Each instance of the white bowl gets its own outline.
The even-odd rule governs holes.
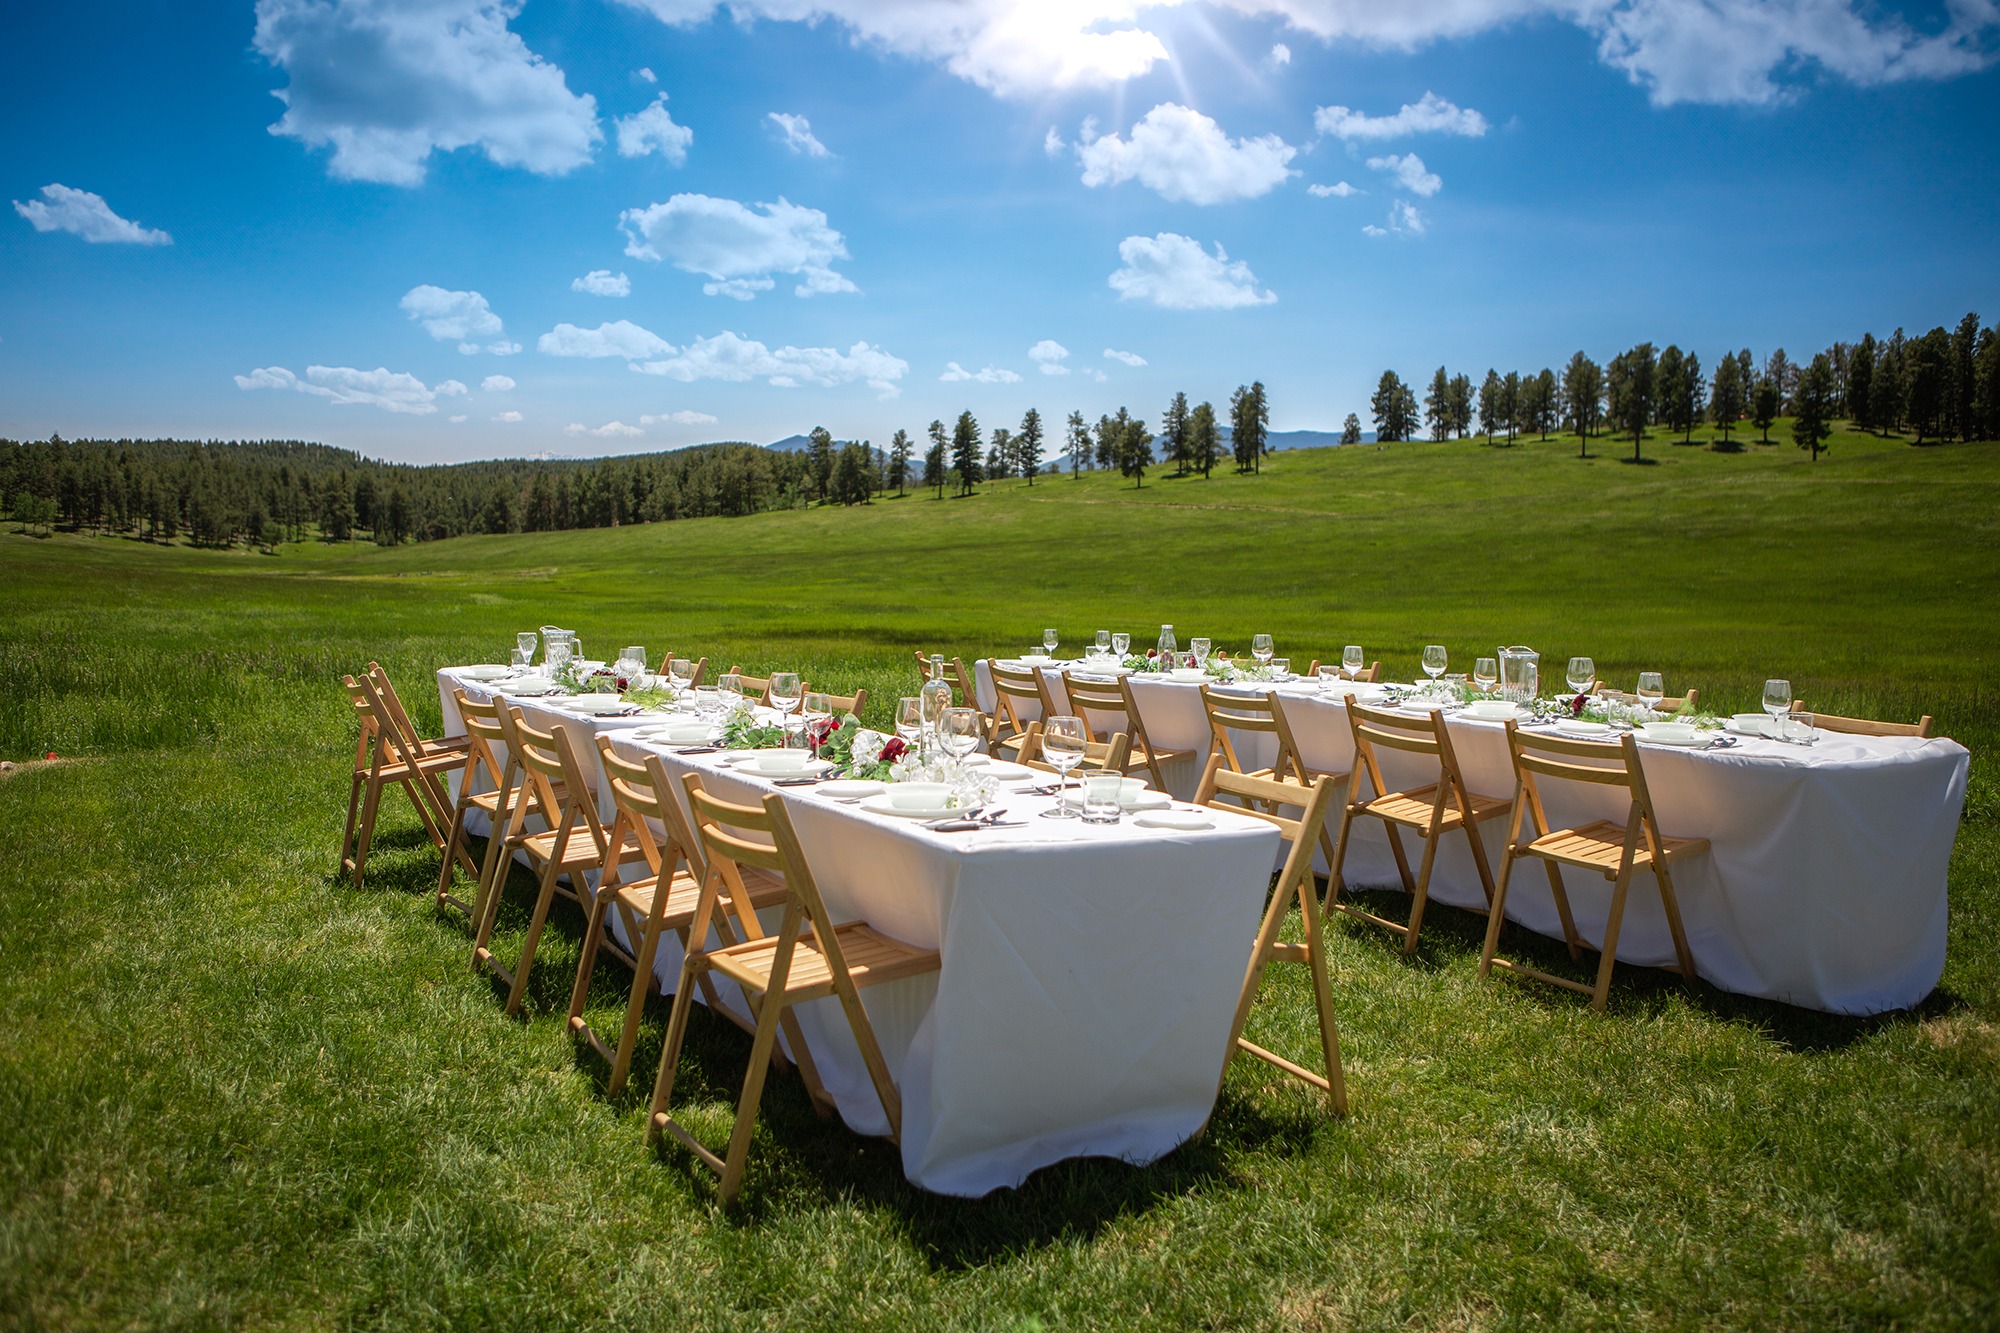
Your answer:
[[[1729,721],[1729,728],[1740,734],[1756,736],[1769,736],[1772,716],[1764,713],[1737,713],[1732,715]]]
[[[586,694],[573,696],[558,702],[558,706],[583,715],[600,715],[623,711],[630,706],[620,696],[608,694]]]
[[[899,809],[932,809],[944,807],[950,789],[946,784],[913,782],[893,784],[888,791],[888,803]]]
[[[744,765],[769,773],[791,773],[802,772],[814,761],[809,751],[799,750],[775,749],[755,752],[754,757]]]
[[[1574,737],[1597,739],[1604,738],[1610,734],[1612,729],[1608,724],[1577,719],[1571,719],[1558,722],[1557,732]]]
[[[1650,741],[1668,744],[1685,745],[1695,743],[1701,739],[1699,729],[1694,724],[1670,722],[1647,722],[1640,729],[1641,738]]]
[[[457,668],[455,673],[464,679],[477,682],[489,682],[512,674],[512,668],[493,664],[480,664]]]
[[[713,729],[708,723],[689,723],[681,722],[661,727],[658,732],[661,739],[670,744],[683,745],[695,745],[709,742],[713,735]]]
[[[1208,680],[1209,676],[1204,670],[1196,668],[1176,668],[1164,674],[1167,679],[1179,682],[1190,683],[1196,683]]]
[[[1461,711],[1461,716],[1482,720],[1502,721],[1519,716],[1519,708],[1510,702],[1485,700],[1469,703]]]

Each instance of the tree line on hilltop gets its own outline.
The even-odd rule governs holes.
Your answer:
[[[970,412],[962,413],[951,433],[934,421],[922,456],[902,430],[887,451],[815,428],[801,450],[776,450],[742,442],[705,445],[663,453],[594,460],[499,459],[465,464],[413,465],[370,460],[350,450],[300,441],[64,440],[0,441],[0,512],[44,533],[53,527],[205,546],[274,547],[287,540],[347,541],[362,537],[387,546],[471,534],[567,530],[711,516],[737,516],[816,503],[852,505],[917,486],[967,495],[987,480],[1046,475],[1044,431],[1038,411],[1030,408],[1019,428],[998,427],[986,438]],[[1079,412],[1070,413],[1066,443],[1072,475],[1109,468],[1141,484],[1156,461],[1147,425],[1123,408],[1090,427]],[[1214,409],[1176,394],[1159,439],[1167,465],[1206,476],[1222,457]],[[1268,446],[1268,406],[1261,383],[1239,388],[1231,403],[1233,461],[1239,471],[1256,471]]]
[[[2000,335],[1968,313],[1952,331],[1941,326],[1912,339],[1899,328],[1885,341],[1867,333],[1856,343],[1837,342],[1802,365],[1777,348],[1758,366],[1748,348],[1723,355],[1709,374],[1695,353],[1641,342],[1601,366],[1580,350],[1561,371],[1487,373],[1476,390],[1468,376],[1437,368],[1422,399],[1393,369],[1383,372],[1370,403],[1378,442],[1412,441],[1421,427],[1434,441],[1482,434],[1490,445],[1498,435],[1511,445],[1521,434],[1575,434],[1584,453],[1591,437],[1609,430],[1631,438],[1636,460],[1648,426],[1679,433],[1688,444],[1697,426],[1713,422],[1728,449],[1732,430],[1747,420],[1768,444],[1771,425],[1790,416],[1793,441],[1817,458],[1836,418],[1876,434],[1911,432],[1914,443],[2000,439]],[[1341,443],[1361,442],[1360,418],[1348,415]]]

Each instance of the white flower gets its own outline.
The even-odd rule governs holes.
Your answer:
[[[857,765],[868,765],[877,762],[888,737],[882,733],[865,729],[858,732],[853,742],[852,751],[853,762]]]

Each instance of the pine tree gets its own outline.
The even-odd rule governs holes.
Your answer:
[[[1238,387],[1231,399],[1232,448],[1238,472],[1260,471],[1260,459],[1268,451],[1268,405],[1261,381]]]
[[[1460,373],[1452,378],[1450,384],[1451,426],[1456,439],[1465,439],[1471,431],[1473,420],[1473,391],[1468,374]]]
[[[1486,437],[1486,443],[1491,446],[1494,433],[1499,424],[1502,388],[1502,381],[1494,369],[1490,368],[1478,392],[1478,416],[1480,432]]]
[[[1090,464],[1091,440],[1089,429],[1081,410],[1073,410],[1067,420],[1067,448],[1071,459],[1073,480],[1080,478],[1080,472]]]
[[[935,490],[935,498],[942,499],[947,476],[947,456],[948,443],[945,429],[941,420],[935,418],[928,428],[928,437],[932,444],[926,454],[923,478],[924,485]]]
[[[1771,381],[1778,395],[1778,407],[1776,415],[1783,416],[1789,406],[1791,397],[1796,385],[1798,369],[1790,360],[1782,348],[1778,348],[1767,357],[1763,377]]]
[[[1677,345],[1669,344],[1658,356],[1655,376],[1657,421],[1670,432],[1681,428],[1679,405],[1683,392],[1684,358]]]
[[[1635,463],[1642,460],[1641,448],[1645,427],[1651,420],[1657,392],[1656,357],[1652,344],[1647,342],[1638,345],[1614,360],[1612,371],[1607,377],[1610,386],[1611,414],[1621,429],[1632,431]]]
[[[1220,443],[1214,409],[1210,402],[1204,401],[1190,411],[1188,427],[1188,445],[1190,466],[1200,472],[1206,480],[1219,455]]]
[[[1345,419],[1339,443],[1343,446],[1356,445],[1362,442],[1362,432],[1360,420],[1356,414],[1350,412]]]
[[[1032,487],[1034,479],[1041,469],[1044,450],[1044,436],[1042,423],[1037,409],[1031,407],[1024,415],[1015,440],[1019,469]]]
[[[1849,419],[1856,429],[1869,430],[1872,424],[1872,379],[1876,358],[1876,342],[1872,333],[1866,333],[1849,354],[1845,395]]]
[[[1950,338],[1950,374],[1944,426],[1945,434],[1963,440],[1978,438],[1979,432],[1975,424],[1976,356],[1980,328],[1977,313],[1967,313]]]
[[[831,477],[834,460],[834,443],[829,432],[822,427],[815,426],[810,433],[806,454],[811,490],[809,497],[823,502],[829,498]]]
[[[1146,423],[1141,419],[1132,418],[1124,422],[1123,438],[1118,450],[1119,465],[1122,475],[1134,478],[1137,488],[1142,488],[1147,468],[1155,462],[1152,445],[1152,435]],[[1125,418],[1125,410],[1120,408],[1120,417]]]
[[[1188,437],[1190,411],[1185,392],[1176,392],[1163,417],[1161,432],[1165,453],[1164,461],[1172,464],[1177,475],[1184,475],[1189,469],[1190,459]]]
[[[1432,441],[1441,441],[1449,438],[1454,420],[1451,396],[1451,382],[1445,367],[1441,365],[1435,372],[1424,400],[1424,419]]]
[[[1831,432],[1831,414],[1835,381],[1830,358],[1826,353],[1817,354],[1800,377],[1794,395],[1792,433],[1795,442],[1801,449],[1808,449],[1813,462],[1824,447],[1823,442]]]
[[[911,441],[905,430],[899,428],[893,436],[886,473],[887,484],[894,487],[899,498],[903,496],[908,475],[912,449]]]
[[[1378,442],[1400,442],[1408,439],[1415,426],[1410,408],[1414,396],[1393,369],[1383,372],[1370,402]]]
[[[1740,364],[1736,357],[1726,353],[1718,363],[1714,379],[1710,408],[1712,418],[1722,431],[1726,446],[1737,421],[1744,415],[1746,387],[1741,377]]]
[[[980,451],[981,431],[970,410],[961,413],[955,425],[952,437],[952,465],[959,478],[960,496],[972,495],[974,486],[984,479]]]
[[[1940,325],[1921,338],[1909,341],[1905,356],[1905,414],[1915,436],[1912,444],[1923,445],[1927,436],[1937,439],[1942,432],[1947,397],[1950,387],[1951,335]]]
[[[989,480],[1003,480],[1012,476],[1015,459],[1012,431],[1005,427],[995,427],[991,433],[986,465],[986,475]]]
[[[1769,444],[1768,431],[1780,414],[1781,395],[1776,382],[1768,375],[1760,375],[1756,381],[1750,393],[1750,415],[1752,422],[1760,431],[1760,443]]]
[[[1506,428],[1509,447],[1513,444],[1517,434],[1521,408],[1520,398],[1521,378],[1518,372],[1511,371],[1503,378],[1501,393],[1501,416]]]
[[[1886,342],[1878,345],[1875,370],[1871,379],[1869,414],[1876,430],[1882,434],[1897,431],[1904,422],[1905,394],[1905,369],[1908,345],[1900,326]]]

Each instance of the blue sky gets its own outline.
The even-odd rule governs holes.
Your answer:
[[[407,461],[635,452],[714,439],[769,440],[816,425],[878,442],[970,407],[986,426],[1129,408],[1153,420],[1176,389],[1223,405],[1239,382],[1265,381],[1276,427],[1337,429],[1381,373],[1556,367],[1579,347],[1602,359],[1643,338],[1693,349],[1810,352],[1836,339],[2000,314],[1998,6],[1987,0],[1901,9],[1837,0],[1200,0],[1144,6],[1117,0],[525,0],[269,0],[191,5],[11,6],[0,23],[0,190],[0,436],[307,437]]]

